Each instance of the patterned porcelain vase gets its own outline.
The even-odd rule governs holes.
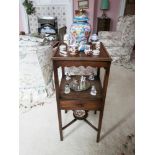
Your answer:
[[[85,46],[87,43],[90,35],[91,29],[91,27],[89,23],[88,22],[89,19],[88,18],[86,14],[86,11],[82,10],[76,10],[75,13],[74,22],[71,26],[70,31],[70,44],[78,44],[79,46],[79,51],[84,51],[85,47]]]

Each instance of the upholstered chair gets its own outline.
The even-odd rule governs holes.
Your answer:
[[[116,31],[101,31],[98,33],[99,39],[104,45],[107,49],[113,60],[113,62],[118,62],[123,64],[126,63],[130,62],[131,53],[132,53],[135,43],[135,16],[133,15],[128,16],[120,17],[118,19]]]
[[[53,76],[53,63],[51,59],[52,53],[52,49],[51,45],[47,45],[43,46],[39,44],[41,44],[43,39],[35,37],[33,37],[25,35],[20,35],[19,38],[19,91],[19,99],[20,107],[22,111],[28,110],[34,106],[41,104],[41,103],[45,103],[48,99],[54,92],[54,88],[52,76]]]

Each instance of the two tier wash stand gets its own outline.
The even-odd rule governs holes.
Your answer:
[[[112,60],[107,51],[102,43],[101,42],[100,55],[98,56],[86,56],[84,52],[80,52],[78,55],[74,56],[69,55],[64,57],[64,56],[59,55],[59,48],[56,47],[58,47],[60,43],[57,43],[57,46],[55,43],[56,49],[54,52],[52,57],[54,70],[54,75],[56,94],[57,108],[59,127],[60,135],[60,139],[62,142],[63,138],[63,130],[73,123],[78,119],[74,118],[71,122],[64,126],[62,126],[62,119],[61,110],[85,110],[89,111],[91,110],[95,111],[99,111],[99,116],[98,127],[96,127],[92,124],[85,118],[84,121],[90,125],[91,127],[97,131],[97,137],[96,141],[99,142],[102,123],[103,114],[104,110],[106,94],[107,90],[109,76],[111,63]],[[90,89],[86,90],[87,91],[76,92],[72,90],[69,94],[64,94],[64,89],[65,85],[67,82],[65,78],[64,69],[64,67],[70,67],[73,66],[77,67],[81,66],[88,67],[86,66],[96,67],[98,68],[97,75],[94,81],[90,81],[92,85],[95,85],[97,91],[97,95],[93,97],[90,93]],[[60,84],[59,83],[58,72],[58,68],[61,67],[62,69],[62,78]],[[100,80],[100,69],[104,67],[105,71],[103,81]]]

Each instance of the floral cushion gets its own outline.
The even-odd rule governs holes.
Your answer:
[[[122,16],[121,15],[118,19],[116,27],[116,31],[118,32],[122,32],[123,28],[124,30],[124,25],[123,25],[125,22],[125,18]]]
[[[117,62],[121,61],[126,62],[130,61],[130,56],[132,52],[132,48],[130,47],[125,48],[123,47],[106,47],[106,48],[108,52],[111,56],[113,60],[113,62]]]
[[[127,16],[125,17],[124,30],[123,28],[122,33],[121,42],[123,42],[124,46],[134,46],[135,42],[135,16]]]
[[[121,37],[121,32],[117,31],[100,31],[99,34],[99,39],[120,39]]]
[[[133,15],[129,16],[121,17],[120,16],[117,24],[117,31],[111,32],[112,31],[107,32],[109,31],[101,31],[98,33],[99,37],[99,39],[103,41],[103,39],[105,40],[107,39],[108,41],[105,41],[105,46],[109,46],[110,45],[115,47],[119,45],[124,46],[134,46],[135,42],[135,16]],[[114,41],[114,43],[108,43],[108,42],[110,38],[111,42]],[[121,45],[120,43],[121,41]]]
[[[123,45],[123,44],[120,40],[112,38],[113,39],[108,39],[110,38],[106,39],[100,39],[100,42],[102,42],[104,46],[109,47],[122,47]]]
[[[133,15],[127,15],[129,16],[119,17],[117,25],[117,29],[115,32],[107,31],[101,31],[98,33],[99,37],[99,39],[104,45],[107,49],[111,56],[113,60],[113,62],[123,63],[127,63],[130,62],[130,57],[133,50],[133,49],[135,42],[135,16]]]

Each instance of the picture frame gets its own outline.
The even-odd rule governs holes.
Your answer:
[[[89,0],[79,0],[78,3],[78,9],[88,9],[89,7]]]

